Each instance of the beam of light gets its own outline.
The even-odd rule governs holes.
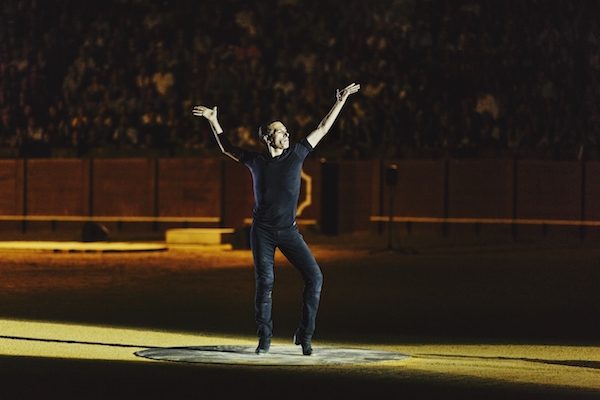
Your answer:
[[[413,374],[420,373],[445,375],[450,381],[463,381],[470,378],[491,380],[513,384],[531,384],[552,387],[574,388],[578,390],[600,390],[600,346],[524,344],[443,344],[427,343],[419,344],[411,343],[402,345],[380,346],[381,350],[400,351],[411,356],[404,362],[390,362],[386,365],[402,368],[402,373]]]
[[[135,351],[156,347],[168,347],[229,344],[234,345],[247,345],[254,344],[254,340],[231,337],[222,337],[211,335],[171,332],[153,330],[77,324],[73,323],[63,323],[0,319],[0,356],[20,356],[117,361],[150,361],[134,356]]]
[[[353,372],[397,378],[402,382],[413,377],[433,376],[447,382],[466,382],[470,380],[485,379],[500,387],[506,384],[531,384],[552,387],[573,388],[579,390],[600,390],[600,346],[508,344],[472,344],[398,343],[390,345],[320,342],[314,346],[330,346],[392,351],[410,355],[409,359],[398,361],[387,361],[346,366],[339,373]],[[155,348],[232,345],[255,346],[255,338],[212,335],[105,326],[6,319],[0,319],[0,356],[19,356],[116,361],[158,362],[135,356],[136,351]],[[290,344],[276,339],[273,345]]]

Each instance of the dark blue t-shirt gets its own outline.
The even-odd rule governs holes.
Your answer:
[[[252,175],[255,203],[253,211],[253,223],[267,228],[278,229],[284,229],[294,226],[301,183],[301,172],[303,163],[306,157],[313,149],[306,139],[291,146],[280,155],[275,157],[258,153],[244,151],[240,160],[244,164],[249,168]]]

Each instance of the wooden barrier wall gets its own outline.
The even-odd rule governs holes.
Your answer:
[[[390,187],[386,181],[386,165],[381,166],[382,183],[383,187],[381,191],[381,215],[389,215],[390,207],[395,215],[421,217],[445,217],[445,160],[401,160],[393,163],[397,165],[397,182],[393,189],[393,198],[390,197]],[[410,232],[418,234],[439,234],[439,224],[410,224],[406,227]],[[394,202],[390,206],[390,201]]]
[[[516,209],[515,213],[517,218],[549,219],[580,220],[582,215],[582,164],[578,162],[562,161],[553,162],[525,160],[517,164],[516,184],[517,196]],[[577,236],[580,227],[548,227],[547,226],[519,226],[519,237],[537,237],[541,235],[560,236]]]
[[[8,159],[10,160],[0,160],[0,215],[21,215],[26,211],[25,208],[24,194],[25,190],[24,167],[25,164],[23,160]],[[7,231],[18,231],[21,226],[19,222],[6,222],[0,225],[0,228]]]
[[[0,160],[0,215],[53,215],[219,217],[223,227],[242,227],[251,216],[253,201],[250,173],[245,166],[222,158],[182,159],[96,159],[92,160],[64,159]],[[462,217],[590,220],[600,220],[600,161],[576,162],[493,160],[401,160],[394,162],[397,166],[397,181],[393,195],[394,215],[416,217]],[[344,161],[338,163],[337,207],[338,233],[370,230],[376,225],[368,221],[371,215],[385,215],[389,212],[390,188],[385,179],[386,164],[376,161]],[[322,163],[317,159],[308,158],[303,169],[312,178],[312,204],[303,211],[300,219],[321,221]],[[412,224],[410,230],[440,233],[480,231],[514,232],[515,226]],[[580,235],[585,229],[578,227],[518,226],[518,234],[522,237],[542,235]],[[307,187],[303,183],[300,198],[305,199]]]
[[[0,215],[21,215],[24,211],[24,200],[23,196],[24,192],[24,164],[23,160],[12,160],[0,160]]]
[[[448,167],[448,217],[471,217],[475,215],[479,217],[490,218],[512,218],[514,193],[513,188],[513,162],[505,160],[490,160],[476,161],[450,160]]]
[[[374,193],[374,189],[378,189],[378,182],[380,166],[378,161],[366,161],[362,162],[350,161],[343,161],[339,163],[338,204],[338,233],[345,233],[359,231],[366,231],[370,229],[370,224],[369,217],[373,215],[374,205],[377,200],[378,196]]]
[[[416,160],[403,160],[397,162],[397,182],[394,188],[393,211],[395,215],[407,215],[419,217],[444,217],[444,161]],[[389,202],[389,186],[384,182],[385,187],[383,193],[384,198],[383,205],[384,214],[387,215],[390,209]],[[386,172],[383,171],[384,177]]]
[[[398,167],[398,182],[394,189],[394,214],[399,216],[420,217],[479,218],[570,220],[600,220],[600,208],[597,204],[600,199],[600,179],[596,177],[600,171],[600,162],[547,161],[527,160],[402,160],[394,162]],[[529,225],[457,224],[431,224],[430,230],[447,234],[460,233],[516,235],[521,238],[548,236],[563,237],[577,237],[586,229],[575,226]],[[378,215],[386,215],[388,210],[389,188],[382,188],[383,213]],[[427,231],[427,224],[414,225],[411,229]]]
[[[89,174],[90,162],[86,160],[64,159],[49,160],[45,159],[35,159],[27,161],[27,202],[27,215],[89,215]]]
[[[600,161],[591,161],[585,163],[583,170],[583,177],[582,204],[582,219],[587,220],[600,220]],[[595,239],[600,239],[600,230],[596,229],[585,229],[584,234],[588,237]]]
[[[95,159],[93,163],[93,179],[93,210],[95,215],[104,216],[112,215],[119,216],[152,216],[156,214],[154,201],[155,197],[155,187],[157,183],[155,177],[155,160],[151,159]]]
[[[447,200],[447,216],[453,218],[467,218],[475,216],[485,218],[513,218],[514,192],[513,182],[514,174],[514,160],[449,160],[447,164],[448,185]],[[482,225],[478,226],[457,224],[450,224],[445,227],[449,234],[467,234],[476,229],[478,234],[509,234],[511,227],[506,225]]]
[[[223,226],[239,227],[244,226],[244,219],[251,217],[252,213],[253,203],[252,179],[249,169],[243,165],[226,159],[223,163],[223,200],[226,204],[221,215]]]
[[[583,195],[583,202],[584,206],[583,213],[583,218],[589,220],[600,220],[600,161],[590,161],[585,164],[584,175],[585,176],[584,185],[585,191]]]
[[[223,175],[222,163],[217,159],[202,159],[191,158],[187,159],[159,159],[157,206],[158,216],[166,217],[171,216],[197,216],[220,217],[222,212],[221,191],[221,183]]]

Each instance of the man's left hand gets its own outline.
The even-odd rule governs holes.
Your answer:
[[[353,83],[341,90],[338,89],[336,92],[336,97],[338,101],[345,101],[349,95],[358,92],[360,88],[360,84]]]

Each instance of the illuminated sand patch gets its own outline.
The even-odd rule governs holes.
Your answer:
[[[386,361],[400,361],[408,357],[398,352],[345,348],[330,346],[315,346],[313,355],[309,357],[301,354],[300,347],[283,345],[274,343],[269,354],[258,356],[254,353],[255,339],[245,339],[207,335],[135,329],[60,323],[12,320],[0,320],[0,355],[107,360],[148,361],[173,361],[195,363],[257,365],[320,365],[359,364]]]
[[[60,323],[5,319],[0,319],[0,357],[30,357],[108,361],[129,361],[141,364],[163,362],[158,359],[141,357],[143,351],[148,355],[176,349],[227,349],[231,350],[242,349],[244,356],[261,362],[266,366],[271,365],[292,370],[297,365],[313,365],[317,368],[330,368],[337,373],[358,373],[365,376],[387,377],[391,379],[432,379],[445,382],[465,382],[482,379],[499,386],[510,384],[530,384],[555,387],[600,391],[600,346],[585,345],[501,344],[472,344],[398,343],[391,345],[376,345],[368,343],[355,344],[335,342],[315,342],[313,357],[302,356],[298,347],[274,339],[270,354],[260,357],[253,353],[257,340],[252,336],[233,336],[66,323]],[[324,363],[306,364],[320,357],[329,355],[327,349],[348,351],[364,349],[376,354],[394,354],[395,359],[386,361],[371,360],[341,364]],[[292,358],[305,364],[292,363],[287,364],[270,362],[267,357]],[[187,362],[172,362],[171,365],[208,365],[182,360]],[[249,366],[253,364],[236,364]]]
[[[170,348],[156,348],[139,351],[134,354],[139,356],[156,360],[195,363],[218,364],[263,365],[297,366],[306,365],[325,365],[358,364],[387,361],[399,361],[408,358],[408,356],[397,352],[331,347],[315,347],[311,356],[303,356],[299,346],[292,346],[272,345],[269,354],[255,355],[255,346],[222,345],[218,346],[205,346]]]
[[[38,251],[61,252],[130,252],[153,251],[163,251],[167,250],[167,245],[158,243],[120,242],[102,242],[48,241],[2,241],[0,244],[0,250],[11,251]]]
[[[151,362],[151,360],[134,356],[136,351],[152,348],[205,345],[249,345],[255,341],[196,333],[174,332],[105,326],[18,320],[0,319],[0,356],[19,356],[76,359]]]

